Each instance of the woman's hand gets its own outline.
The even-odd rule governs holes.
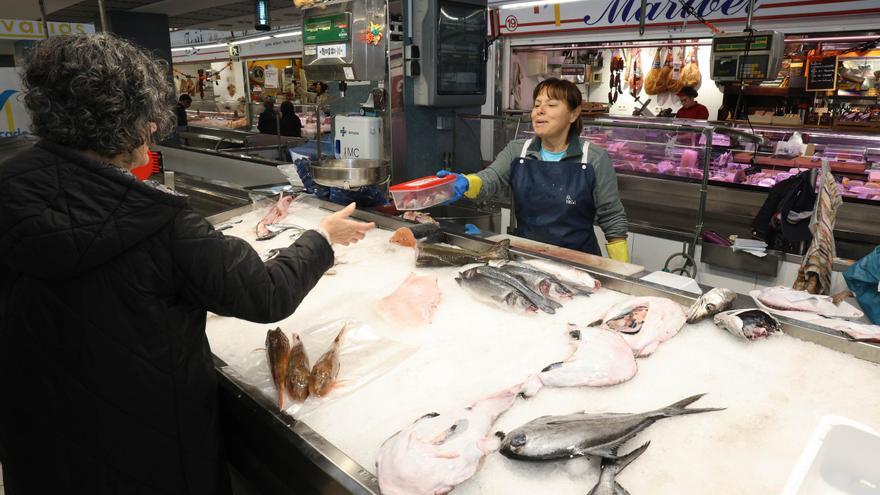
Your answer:
[[[345,208],[327,216],[321,221],[320,226],[330,237],[331,244],[338,244],[347,245],[355,243],[363,239],[367,231],[376,227],[372,222],[368,223],[347,219],[355,211],[356,203],[351,203]]]

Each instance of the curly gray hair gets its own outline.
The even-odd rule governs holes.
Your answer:
[[[150,139],[150,123],[156,123],[155,139],[160,140],[174,129],[174,88],[169,78],[168,63],[151,56],[130,42],[109,34],[53,36],[37,44],[31,51],[23,69],[22,78],[26,92],[24,100],[32,119],[32,132],[41,137],[78,150],[90,150],[107,157],[129,154]]]

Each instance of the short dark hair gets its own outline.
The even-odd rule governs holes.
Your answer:
[[[22,79],[25,90],[24,100],[32,120],[32,131],[38,136],[78,150],[91,150],[103,156],[110,157],[132,152],[150,139],[150,122],[158,127],[154,134],[157,141],[170,134],[176,125],[173,111],[175,94],[166,62],[152,57],[132,43],[110,34],[84,34],[51,37],[38,43],[31,51],[23,68]]]
[[[186,94],[181,94],[178,100],[181,103],[192,103],[192,99],[190,95]]]
[[[582,94],[575,84],[567,80],[555,78],[549,78],[539,83],[535,88],[533,92],[533,101],[545,90],[549,97],[557,100],[564,101],[570,110],[580,109],[583,99]],[[569,134],[574,133],[579,136],[583,130],[583,124],[580,117],[570,124]]]
[[[295,114],[295,109],[293,103],[289,101],[285,101],[281,103],[280,108],[280,112],[283,114]]]
[[[263,102],[264,108],[269,109],[273,109],[274,107],[274,101],[271,97],[267,97]]]
[[[697,90],[693,87],[689,86],[685,86],[676,94],[679,96],[687,96],[693,98],[697,98],[698,94]]]

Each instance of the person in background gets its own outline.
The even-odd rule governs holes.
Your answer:
[[[681,107],[676,114],[676,118],[681,119],[686,119],[707,120],[709,117],[709,111],[705,106],[695,101],[698,95],[696,89],[690,86],[684,86],[676,95],[681,103]]]
[[[592,225],[597,221],[607,240],[606,249],[611,259],[629,261],[627,241],[628,225],[626,214],[618,193],[617,178],[608,153],[603,149],[579,138],[583,128],[581,117],[582,94],[574,83],[552,77],[538,84],[533,93],[534,105],[531,116],[535,137],[527,140],[515,140],[508,144],[489,167],[475,174],[456,174],[454,202],[463,196],[480,201],[490,199],[508,187],[512,189],[517,236],[598,255],[602,254]],[[441,170],[437,175],[441,177],[451,174]]]
[[[277,121],[276,120],[277,116],[274,107],[274,100],[271,98],[266,98],[263,103],[264,107],[264,111],[259,115],[257,127],[259,132],[265,134],[277,134],[278,132]]]
[[[179,127],[187,126],[187,115],[186,110],[191,106],[192,102],[192,98],[187,94],[180,95],[176,108],[177,124],[178,128]]]
[[[24,101],[32,120],[32,132],[42,140],[0,164],[0,356],[0,387],[3,391],[0,424],[5,490],[11,494],[230,494],[231,488],[220,436],[216,374],[206,333],[207,312],[263,323],[275,322],[290,316],[334,261],[333,245],[360,241],[374,225],[349,220],[354,204],[327,217],[265,264],[247,241],[220,233],[189,205],[187,198],[157,183],[137,180],[128,170],[147,161],[147,145],[174,130],[174,91],[167,77],[168,65],[127,41],[108,34],[53,36],[35,45],[22,69]]]
[[[280,122],[280,134],[283,136],[298,137],[302,137],[302,123],[299,117],[296,115],[293,103],[289,101],[284,101],[280,106],[280,111],[281,115]]]

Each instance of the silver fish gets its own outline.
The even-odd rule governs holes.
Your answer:
[[[729,311],[717,314],[714,318],[715,324],[736,336],[748,340],[753,340],[766,337],[773,333],[781,331],[781,325],[775,318],[765,311],[758,309],[746,309]]]
[[[575,291],[568,287],[554,276],[550,274],[537,269],[531,266],[515,262],[510,262],[500,267],[501,270],[507,272],[523,281],[527,286],[547,298],[564,299],[570,299],[574,296]]]
[[[687,323],[695,323],[704,319],[715,315],[730,308],[737,296],[735,292],[729,289],[720,288],[715,288],[704,294],[688,309]]]
[[[483,276],[469,270],[459,274],[455,279],[458,284],[464,289],[471,293],[477,299],[483,301],[525,310],[529,312],[537,312],[538,307],[526,297],[523,293],[511,286],[495,279]]]
[[[497,280],[511,286],[523,294],[535,305],[542,311],[549,314],[555,314],[555,310],[563,306],[561,304],[545,297],[526,286],[521,280],[509,273],[491,266],[478,266],[462,272],[461,274],[472,273]]]
[[[650,446],[650,441],[631,452],[620,457],[610,458],[602,458],[600,478],[597,484],[587,495],[629,495],[629,492],[620,485],[615,479],[618,474],[633,461],[641,455]]]
[[[578,413],[561,416],[545,416],[537,418],[513,430],[505,435],[500,432],[496,435],[504,437],[500,451],[507,458],[531,461],[540,461],[571,458],[576,456],[593,455],[603,457],[616,457],[616,452],[619,447],[658,420],[674,416],[724,410],[717,408],[699,408],[687,409],[686,406],[701,398],[704,394],[699,394],[657,410],[638,414],[620,413],[604,413],[600,414]]]

